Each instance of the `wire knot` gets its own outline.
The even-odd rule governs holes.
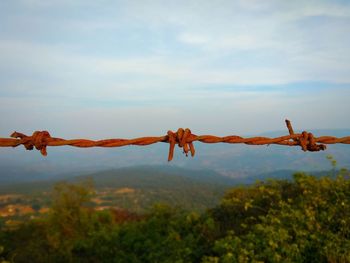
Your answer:
[[[297,140],[303,151],[310,151],[312,152],[317,151],[324,150],[326,149],[326,145],[322,144],[317,144],[314,135],[311,133],[309,133],[305,131],[303,131],[301,135],[297,138]]]
[[[314,135],[305,131],[304,131],[297,137],[292,139],[299,145],[300,145],[303,151],[309,151],[313,152],[317,151],[324,150],[326,149],[326,145],[322,144],[317,144]],[[296,135],[289,120],[286,120],[286,124],[290,134],[292,136]]]
[[[187,128],[185,130],[181,128],[179,128],[176,132],[168,131],[167,133],[168,137],[169,149],[168,161],[171,161],[173,158],[174,150],[176,143],[181,148],[183,148],[183,153],[185,153],[187,157],[188,155],[189,150],[191,152],[191,156],[193,157],[195,153],[195,151],[193,143],[193,139],[194,135],[191,134],[191,130]]]
[[[46,147],[47,148],[48,141],[51,137],[48,131],[36,131],[31,135],[33,136],[28,136],[24,134],[16,132],[15,132],[10,136],[12,137],[21,139],[19,143],[19,144],[23,144],[26,149],[29,150],[33,150],[35,146],[35,148],[40,151],[43,156],[47,155]]]

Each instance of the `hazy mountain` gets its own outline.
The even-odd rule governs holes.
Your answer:
[[[56,183],[61,181],[74,182],[82,181],[88,179],[92,179],[96,188],[103,188],[107,187],[118,188],[128,187],[144,189],[162,188],[167,189],[167,188],[178,189],[185,185],[190,188],[195,186],[211,186],[215,188],[225,188],[237,185],[243,185],[255,183],[257,181],[263,181],[269,179],[291,179],[296,170],[288,170],[286,169],[252,175],[245,177],[229,177],[208,169],[188,169],[172,166],[148,165],[138,166],[106,170],[90,173],[83,173],[79,175],[72,176],[68,174],[47,178],[48,177],[33,177],[31,181],[12,181],[8,180],[0,185],[0,193],[30,192],[47,191]],[[309,173],[319,176],[334,173],[334,171],[328,170],[322,171],[313,171]]]
[[[236,180],[222,175],[211,170],[186,169],[172,166],[156,166],[145,165],[143,166],[137,166],[106,170],[90,173],[84,173],[75,176],[65,175],[58,176],[47,178],[41,178],[38,175],[34,180],[23,182],[16,181],[14,182],[9,180],[0,185],[0,192],[16,191],[20,191],[28,189],[35,191],[37,187],[38,190],[47,189],[57,182],[64,181],[74,182],[92,178],[97,188],[106,187],[133,187],[150,189],[154,187],[158,188],[162,187],[166,188],[170,187],[172,188],[177,187],[175,182],[185,181],[190,184],[202,184],[226,186],[231,186],[236,184]]]
[[[90,180],[92,179],[97,190],[97,196],[100,206],[104,206],[124,208],[137,211],[142,211],[150,207],[155,203],[161,202],[180,206],[187,209],[199,210],[214,206],[218,203],[226,190],[235,184],[234,179],[226,177],[209,170],[192,170],[166,166],[137,166],[104,171],[81,175],[73,177],[65,177],[64,180],[70,182],[76,182]],[[39,197],[41,192],[50,192],[54,184],[58,182],[57,177],[50,180],[10,183],[0,185],[0,194],[34,194]]]

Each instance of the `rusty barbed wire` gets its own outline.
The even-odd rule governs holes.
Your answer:
[[[299,134],[294,132],[290,120],[285,120],[290,135],[273,138],[263,137],[255,137],[245,138],[234,135],[221,137],[210,135],[198,135],[192,134],[190,129],[178,129],[177,132],[168,131],[167,135],[158,137],[143,137],[131,139],[108,139],[95,141],[84,139],[75,139],[69,140],[53,137],[46,131],[36,131],[30,136],[21,133],[15,132],[10,136],[13,138],[0,138],[0,147],[16,147],[23,144],[27,150],[31,150],[35,148],[40,151],[43,156],[47,156],[47,146],[70,146],[86,148],[87,147],[120,147],[128,145],[133,145],[144,146],[160,142],[169,143],[169,147],[168,162],[173,159],[175,145],[177,144],[183,151],[187,156],[190,151],[192,158],[195,154],[194,142],[197,141],[204,143],[222,143],[256,145],[268,145],[273,144],[291,146],[301,146],[302,151],[318,151],[327,149],[325,144],[350,144],[350,136],[339,138],[331,136],[326,136],[316,137],[311,133],[304,131]]]

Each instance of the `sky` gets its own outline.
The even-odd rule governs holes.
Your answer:
[[[7,137],[14,131],[30,134],[36,130],[48,130],[52,136],[66,138],[129,138],[143,136],[161,136],[180,127],[189,128],[196,134],[234,135],[255,134],[273,130],[284,130],[284,118],[289,118],[296,129],[332,129],[349,128],[350,96],[350,1],[260,1],[256,0],[246,1],[190,1],[130,0],[126,1],[54,0],[13,0],[0,2],[0,137]]]

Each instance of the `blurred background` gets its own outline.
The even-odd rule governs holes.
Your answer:
[[[161,1],[91,1],[87,0],[65,1],[16,0],[0,2],[0,137],[7,137],[14,131],[30,134],[36,130],[48,130],[54,137],[99,139],[108,138],[127,138],[165,135],[168,130],[188,127],[196,134],[255,136],[260,135],[274,136],[287,134],[283,119],[290,119],[296,131],[305,130],[313,131],[317,135],[345,136],[350,134],[349,116],[350,80],[350,3],[345,1],[178,1],[165,3]],[[350,167],[349,147],[345,145],[330,145],[325,153],[304,153],[298,148],[275,146],[215,145],[200,145],[196,143],[197,155],[193,158],[185,158],[178,150],[172,163],[168,164],[166,159],[168,145],[162,144],[145,147],[128,147],[108,149],[80,149],[69,147],[48,148],[48,157],[44,158],[37,152],[27,152],[22,148],[0,148],[0,177],[4,180],[36,178],[39,174],[44,178],[60,174],[79,173],[136,165],[172,165],[200,169],[210,169],[229,176],[245,176],[285,169],[320,170],[331,168],[325,157],[331,153],[341,167]]]

